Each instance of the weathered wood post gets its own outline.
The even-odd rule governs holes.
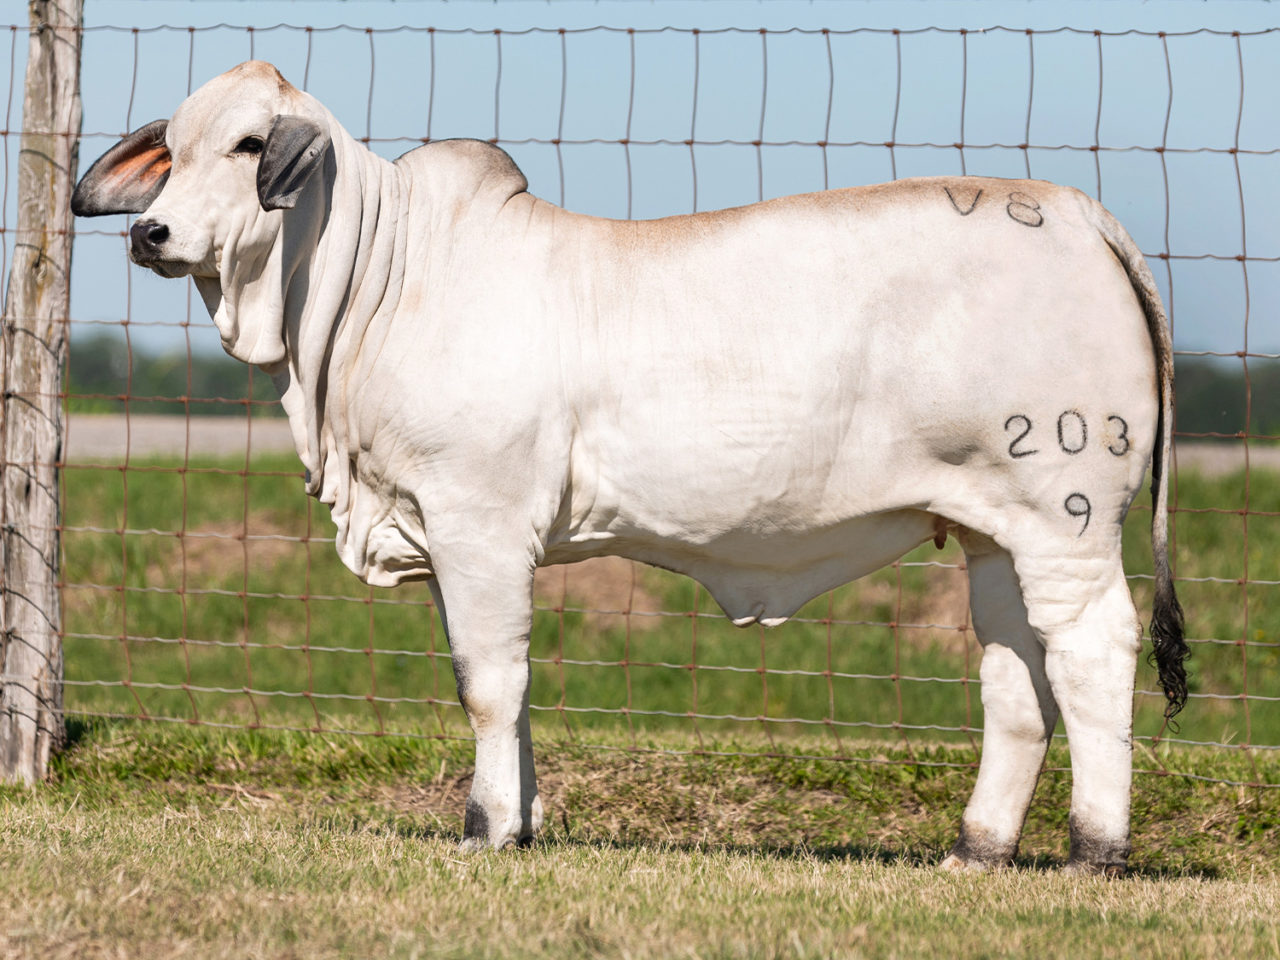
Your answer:
[[[32,783],[45,775],[51,751],[63,739],[61,620],[58,586],[60,518],[57,465],[61,457],[62,431],[60,398],[69,312],[69,275],[72,246],[70,199],[76,176],[81,115],[79,80],[83,0],[29,0],[30,31],[18,173],[18,218],[0,340],[0,376],[3,380],[3,406],[0,412],[0,686],[0,782]]]

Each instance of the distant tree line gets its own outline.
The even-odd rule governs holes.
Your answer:
[[[1175,370],[1176,408],[1176,429],[1181,434],[1225,434],[1234,436],[1245,431],[1247,422],[1249,435],[1274,437],[1280,434],[1280,360],[1250,358],[1246,370],[1244,360],[1231,358],[1177,357]]]
[[[69,408],[75,412],[124,412],[127,393],[132,411],[175,414],[244,416],[246,401],[250,401],[255,415],[283,416],[270,377],[222,354],[153,353],[129,347],[123,337],[113,333],[98,333],[76,338],[70,352],[68,378]],[[1233,436],[1245,430],[1247,407],[1251,435],[1280,436],[1280,360],[1250,359],[1247,380],[1243,360],[1232,358],[1178,357],[1176,370],[1177,430],[1183,434],[1208,434]]]
[[[69,410],[73,412],[100,413],[125,412],[127,395],[130,412],[183,415],[245,416],[247,404],[256,416],[283,416],[274,386],[266,374],[220,353],[152,352],[128,344],[124,338],[115,333],[102,332],[72,337],[66,380]]]

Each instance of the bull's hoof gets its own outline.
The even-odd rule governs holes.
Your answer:
[[[543,819],[543,813],[540,799],[535,796],[531,807],[530,824],[522,824],[518,816],[498,818],[490,817],[483,806],[473,798],[469,798],[466,805],[461,850],[468,851],[490,849],[503,850],[515,847],[525,848],[532,846]]]
[[[985,872],[1010,866],[1017,851],[1016,838],[1012,843],[1000,840],[988,831],[968,825],[962,822],[956,842],[949,854],[940,865],[942,869],[950,871]]]
[[[1099,876],[1109,879],[1121,879],[1126,875],[1127,865],[1123,863],[1097,863],[1080,860],[1070,860],[1063,869],[1063,873],[1074,876]]]
[[[1095,875],[1119,879],[1125,875],[1127,859],[1130,852],[1129,835],[1109,835],[1103,831],[1089,828],[1073,815],[1070,819],[1070,847],[1068,861],[1064,871],[1074,875]]]
[[[501,850],[516,846],[519,837],[520,827],[518,817],[507,818],[505,823],[490,817],[483,806],[473,798],[468,798],[465,809],[462,848],[466,850],[494,849]]]
[[[1010,861],[1002,860],[966,859],[952,852],[939,865],[939,869],[950,872],[982,873],[1004,868],[1010,865]]]
[[[518,844],[516,839],[511,837],[505,838],[499,842],[492,842],[486,837],[473,836],[464,838],[460,841],[459,848],[460,852],[467,853],[474,853],[491,849],[504,850],[526,845],[522,843]]]

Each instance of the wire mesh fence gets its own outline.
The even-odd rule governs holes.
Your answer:
[[[1181,382],[1174,520],[1175,563],[1194,653],[1192,694],[1179,731],[1165,727],[1153,671],[1142,665],[1136,695],[1139,769],[1178,772],[1182,745],[1240,751],[1243,783],[1263,780],[1248,758],[1280,747],[1280,418],[1273,399],[1280,374],[1280,232],[1269,213],[1280,181],[1280,136],[1270,92],[1280,65],[1280,31],[1110,32],[1074,29],[799,29],[318,27],[295,24],[195,26],[91,25],[85,29],[83,167],[123,133],[170,112],[192,88],[244,58],[270,58],[294,84],[315,94],[370,148],[388,157],[444,136],[487,138],[512,153],[537,194],[585,213],[647,218],[924,173],[1030,176],[1070,183],[1103,200],[1132,232],[1152,264],[1174,323]],[[298,462],[266,376],[219,359],[215,334],[189,281],[160,281],[128,266],[123,218],[77,223],[63,475],[62,582],[66,714],[230,726],[437,737],[468,736],[452,680],[447,643],[425,586],[366,589],[339,566],[326,510],[304,496]],[[918,763],[938,741],[981,746],[980,649],[969,623],[963,554],[929,544],[875,575],[814,600],[784,627],[735,629],[696,583],[624,560],[600,560],[540,571],[535,588],[532,706],[541,731],[634,749],[663,748],[668,731],[694,738],[700,749],[876,759],[876,743],[903,744]],[[1150,611],[1149,508],[1140,500],[1126,525],[1126,564],[1140,612]],[[13,101],[25,28],[11,27],[4,218],[5,266],[14,246],[8,161],[18,132]]]

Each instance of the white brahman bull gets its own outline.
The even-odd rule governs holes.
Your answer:
[[[1170,336],[1151,274],[1129,236],[1099,204],[1077,191],[1041,182],[970,178],[922,179],[793,197],[717,212],[630,223],[576,215],[532,196],[512,159],[493,145],[468,140],[430,143],[388,163],[357,143],[324,107],[263,62],[247,62],[198,89],[173,114],[126,137],[93,165],[74,193],[76,214],[143,213],[130,230],[132,260],[166,277],[192,276],[232,357],[264,367],[277,383],[307,475],[306,491],[331,506],[341,560],[371,585],[427,578],[445,619],[461,700],[476,736],[476,772],[465,815],[464,844],[500,847],[530,839],[542,824],[528,717],[531,586],[535,567],[612,553],[683,572],[704,584],[736,624],[780,624],[811,598],[953,532],[966,550],[974,625],[983,646],[984,757],[947,867],[981,868],[1011,860],[1058,713],[1065,719],[1073,771],[1070,866],[1117,873],[1128,855],[1133,685],[1142,631],[1121,566],[1121,523],[1154,454],[1155,652],[1171,715],[1186,697],[1181,620],[1167,561],[1166,528],[1172,394]]]

